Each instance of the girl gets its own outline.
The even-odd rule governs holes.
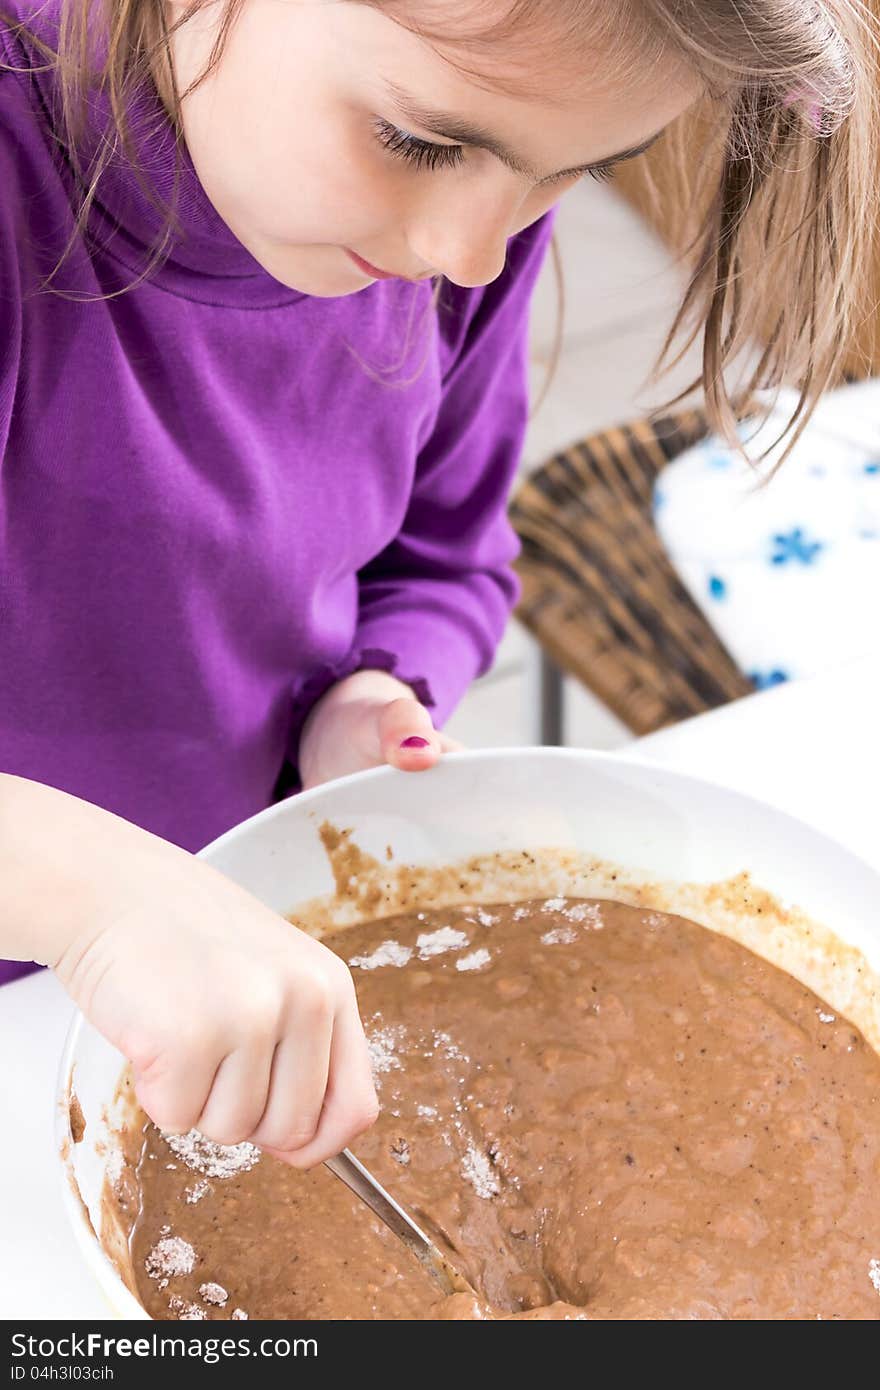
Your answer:
[[[334,1153],[374,1119],[376,1105],[352,981],[337,959],[190,856],[192,851],[285,792],[383,762],[420,772],[447,751],[439,727],[473,676],[487,667],[515,595],[505,501],[524,431],[526,306],[548,241],[553,204],[582,174],[607,177],[693,107],[707,115],[705,162],[716,182],[685,307],[705,329],[705,387],[718,424],[731,420],[722,370],[760,314],[770,329],[753,385],[797,378],[806,410],[835,370],[851,321],[875,168],[866,21],[849,0],[225,0],[10,0],[0,35],[0,672],[0,947],[12,960],[48,963],[98,1028],[132,1060],[141,1104],[163,1129],[197,1128],[221,1143],[249,1139],[303,1167]]]

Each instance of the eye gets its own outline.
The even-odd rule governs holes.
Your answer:
[[[586,171],[588,176],[598,181],[607,181],[613,178],[619,166],[613,163],[606,163],[592,166]]]
[[[461,145],[441,145],[425,141],[406,132],[378,117],[374,123],[375,133],[381,144],[394,155],[405,160],[416,168],[433,170],[446,167],[455,167],[461,164],[464,158],[464,151]]]

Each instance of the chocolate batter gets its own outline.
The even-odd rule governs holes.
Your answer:
[[[332,943],[353,968],[383,1107],[379,1122],[355,1145],[358,1155],[436,1238],[479,1295],[441,1299],[421,1267],[324,1168],[302,1175],[244,1145],[224,1150],[194,1136],[166,1139],[148,1124],[138,1174],[143,1207],[131,1240],[139,1296],[155,1318],[456,1318],[497,1317],[619,1319],[880,1318],[880,1060],[853,1027],[792,978],[738,945],[683,919],[602,901],[555,900],[421,913],[345,930]]]

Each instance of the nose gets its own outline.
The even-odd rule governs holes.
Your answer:
[[[420,208],[410,224],[408,240],[415,259],[464,289],[486,285],[498,277],[505,266],[508,239],[514,230],[518,210],[523,200],[521,190],[506,190],[506,196],[485,196],[472,187],[463,193],[459,191],[443,199],[434,199]]]

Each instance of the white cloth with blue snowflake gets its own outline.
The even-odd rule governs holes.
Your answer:
[[[761,688],[816,673],[880,648],[877,606],[880,595],[880,381],[868,381],[826,394],[798,442],[775,476],[766,480],[783,449],[775,447],[757,470],[717,438],[710,438],[674,460],[658,476],[654,497],[655,522],[662,541],[683,582],[741,669]],[[785,392],[760,431],[747,424],[740,431],[749,457],[756,458],[778,435],[791,410],[791,397]]]

